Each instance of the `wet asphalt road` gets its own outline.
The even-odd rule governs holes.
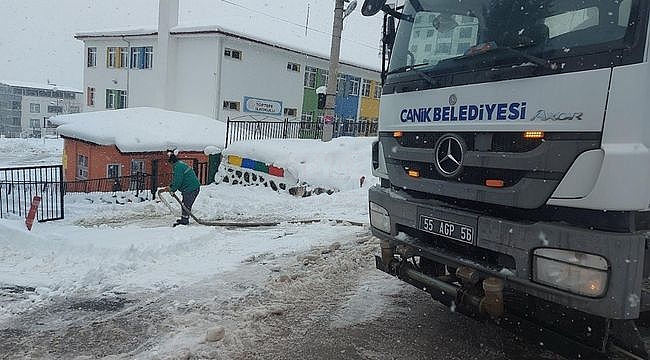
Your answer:
[[[381,317],[373,321],[342,328],[331,328],[331,313],[325,311],[301,326],[301,330],[285,329],[281,323],[277,324],[277,334],[282,341],[272,340],[259,346],[260,350],[243,354],[242,358],[277,359],[311,359],[315,360],[338,359],[411,359],[415,360],[434,359],[493,360],[500,359],[527,360],[550,359],[562,360],[566,359],[552,352],[530,344],[511,333],[491,323],[484,323],[454,312],[430,298],[426,293],[409,286],[393,298],[394,302]]]

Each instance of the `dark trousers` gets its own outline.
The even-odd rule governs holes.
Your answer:
[[[182,202],[184,206],[183,205],[182,212],[182,217],[185,218],[189,218],[189,213],[184,209],[186,208],[191,211],[193,204],[195,201],[199,193],[200,189],[201,188],[197,188],[195,191],[187,192],[181,192],[182,196]]]

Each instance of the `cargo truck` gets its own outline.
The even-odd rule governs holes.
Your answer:
[[[482,319],[490,319],[530,337],[538,336],[539,343],[554,343],[574,357],[588,358],[615,352],[634,358],[648,358],[643,335],[644,316],[650,308],[648,235],[650,227],[650,75],[648,36],[649,1],[633,0],[406,0],[401,4],[387,4],[385,0],[365,0],[361,12],[368,17],[384,11],[382,83],[378,140],[373,145],[372,166],[379,183],[369,190],[369,214],[373,234],[381,240],[381,254],[376,257],[376,267],[428,292],[436,299],[458,311]]]

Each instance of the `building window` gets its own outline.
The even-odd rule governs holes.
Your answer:
[[[295,108],[284,108],[284,115],[287,116],[292,117],[296,117],[297,115],[297,109]]]
[[[473,32],[473,28],[471,27],[464,27],[459,30],[459,38],[466,39],[471,39],[472,37]]]
[[[375,99],[379,99],[381,95],[381,93],[382,87],[380,85],[376,84],[375,83],[374,93],[374,97]]]
[[[359,94],[359,78],[350,78],[350,84],[349,91],[349,95],[354,96],[358,96]]]
[[[338,74],[337,79],[337,93],[340,93],[338,94],[343,95],[345,90],[346,82],[345,75],[341,74]]]
[[[110,68],[114,68],[116,65],[116,48],[114,47],[108,47],[107,49],[107,53],[106,66]]]
[[[122,109],[127,107],[127,95],[126,91],[122,90],[106,89],[106,109]]]
[[[63,108],[61,107],[63,106],[48,105],[47,110],[48,113],[54,113],[58,114],[62,113]]]
[[[463,54],[471,47],[471,43],[467,42],[460,42],[462,43],[458,43],[457,48],[456,54]]]
[[[107,167],[107,178],[116,178],[121,176],[121,165],[119,164],[108,164]]]
[[[134,69],[151,69],[153,60],[153,46],[148,46],[146,47],[135,47],[131,48],[131,56],[130,67]]]
[[[97,53],[97,48],[95,47],[89,47],[87,50],[87,67],[96,67]]]
[[[118,61],[118,62],[115,67],[122,68],[128,67],[128,49],[125,47],[119,47],[118,49],[117,47]]]
[[[240,102],[232,101],[224,101],[223,104],[223,109],[226,110],[240,111]]]
[[[308,113],[303,113],[301,116],[301,121],[304,122],[312,122],[313,116],[314,115],[310,112]]]
[[[293,62],[288,62],[287,65],[287,70],[291,71],[300,72],[300,64],[292,63]]]
[[[30,113],[40,113],[40,104],[36,103],[30,103]]]
[[[83,155],[79,154],[77,158],[77,173],[76,178],[79,180],[84,180],[88,179],[88,170],[89,164],[88,157]]]
[[[132,159],[131,162],[131,175],[142,174],[146,173],[145,172],[145,161],[143,160]]]
[[[451,50],[451,43],[439,43],[441,44],[437,44],[437,46],[436,53],[441,54],[449,54]]]
[[[87,106],[94,106],[95,104],[95,88],[93,87],[88,87],[86,97],[87,95]]]
[[[119,95],[120,97],[120,107],[118,108],[127,108],[128,106],[128,99],[126,91],[120,91]]]
[[[107,47],[107,67],[112,68],[123,68],[127,67],[128,63],[128,49],[125,47]]]
[[[41,123],[40,119],[30,119],[30,128],[35,129],[39,129],[41,127]]]
[[[322,81],[322,84],[326,86],[328,82],[329,76],[329,70],[321,70],[320,73]]]
[[[313,67],[307,66],[305,67],[304,82],[304,87],[309,88],[315,88],[316,86],[316,79],[317,69]]]
[[[224,55],[233,59],[242,60],[242,51],[233,49],[227,48],[224,51]]]
[[[22,108],[21,102],[19,101],[13,101],[11,102],[12,106],[12,110],[21,110]]]
[[[301,118],[300,129],[306,129],[308,130],[312,128],[313,115],[310,111],[309,113],[302,113]]]
[[[370,97],[371,89],[371,81],[367,79],[363,79],[362,82],[362,96],[365,97]]]

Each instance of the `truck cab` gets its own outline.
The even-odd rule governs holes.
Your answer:
[[[650,292],[646,291],[650,267],[647,246],[650,223],[650,65],[648,61],[648,1],[635,0],[405,0],[402,6],[390,6],[385,1],[367,0],[361,9],[365,16],[384,10],[384,65],[378,139],[373,148],[373,172],[381,182],[369,190],[369,207],[373,234],[381,240],[381,255],[375,259],[378,268],[427,291],[438,300],[472,316],[527,323],[565,333],[567,338],[601,354],[617,347],[647,359],[636,323],[650,307]],[[569,315],[592,325],[575,329],[563,320]]]

